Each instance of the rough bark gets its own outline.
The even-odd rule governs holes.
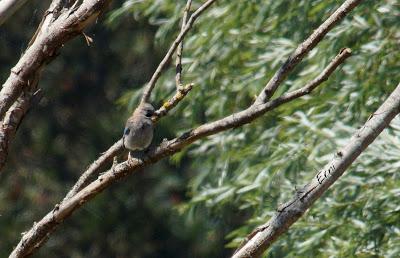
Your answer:
[[[109,4],[110,0],[87,0],[78,6],[64,11],[53,21],[36,35],[35,39],[31,44],[15,66],[11,69],[11,73],[0,91],[0,121],[4,118],[5,113],[16,100],[22,92],[25,87],[29,87],[36,76],[40,75],[41,69],[44,65],[52,60],[57,54],[60,48],[70,39],[75,36],[80,34],[85,27],[94,22],[102,10]],[[51,14],[53,10],[47,10],[46,15]]]
[[[11,127],[5,118],[6,113],[12,115],[13,123],[20,124],[25,114],[28,110],[31,104],[25,97],[24,93],[36,91],[42,70],[46,64],[56,57],[61,47],[70,39],[75,36],[80,34],[85,27],[95,21],[101,11],[105,9],[110,0],[94,1],[86,1],[78,6],[74,6],[61,12],[63,5],[63,0],[54,0],[45,14],[42,21],[30,42],[28,48],[15,67],[11,69],[11,73],[0,91],[0,120],[2,120],[2,125],[0,128],[0,170],[4,167],[8,153],[8,148],[15,132],[18,127]],[[21,103],[20,98],[25,98],[24,104],[24,108],[20,109]],[[19,105],[14,105],[18,98]]]
[[[74,186],[73,189],[61,203],[56,205],[54,209],[32,227],[28,232],[24,234],[21,240],[10,256],[11,257],[24,257],[34,251],[37,247],[41,246],[48,237],[63,220],[70,216],[73,212],[110,185],[115,182],[139,169],[156,162],[165,157],[170,156],[197,140],[216,133],[232,128],[249,123],[266,112],[278,107],[287,102],[308,94],[319,85],[328,78],[329,75],[350,55],[350,51],[346,49],[340,52],[338,55],[318,77],[302,88],[289,93],[262,105],[254,105],[245,110],[214,122],[203,125],[195,129],[191,130],[172,140],[163,142],[158,146],[152,149],[140,159],[134,159],[123,162],[113,167],[109,170],[102,174],[95,180],[85,187],[83,187],[83,181],[87,182],[87,179],[91,177],[94,170],[98,171],[98,165],[108,158],[113,154],[121,150],[122,146],[121,139],[101,157],[94,163],[89,168],[84,174],[82,182]]]
[[[389,124],[394,117],[400,112],[400,83],[388,98],[370,117],[361,129],[354,134],[347,145],[333,155],[333,159],[322,169],[314,176],[311,182],[297,192],[291,201],[279,206],[274,216],[265,224],[256,228],[250,235],[247,243],[240,248],[232,257],[237,258],[258,257],[281,235],[287,231],[292,224],[296,222],[315,201],[337,180],[356,159],[377,137]]]
[[[332,73],[335,68],[349,56],[350,50],[341,51],[323,73],[314,80],[302,88],[283,95],[271,101],[267,101],[285,78],[309,51],[317,45],[331,28],[341,20],[361,1],[348,0],[334,13],[308,38],[300,45],[294,53],[276,73],[259,96],[256,102],[246,109],[228,116],[219,120],[202,125],[183,134],[175,139],[163,141],[159,146],[153,148],[140,159],[133,159],[114,166],[85,187],[81,184],[75,189],[80,189],[60,203],[25,234],[12,253],[10,257],[23,257],[33,252],[36,247],[40,246],[62,221],[67,218],[78,208],[113,183],[139,169],[156,162],[165,157],[170,156],[197,140],[213,134],[249,123],[269,111],[283,104],[308,94],[325,80]],[[182,30],[154,74],[155,82],[160,75],[161,71],[165,64],[182,40],[186,30]],[[207,4],[211,5],[215,1],[209,0],[192,14],[184,28],[190,28],[197,16],[207,8]],[[147,101],[154,85],[148,84],[143,94],[142,101]],[[109,158],[122,148],[117,142],[106,154]],[[92,164],[90,172],[84,176],[88,179],[99,170],[99,165]],[[259,97],[268,93],[268,98]],[[97,160],[108,160],[101,157]],[[99,162],[100,166],[105,163]]]

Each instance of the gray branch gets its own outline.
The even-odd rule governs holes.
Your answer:
[[[284,95],[272,101],[262,105],[252,106],[248,109],[220,120],[211,123],[205,124],[182,135],[172,140],[163,142],[157,147],[151,150],[145,155],[143,159],[134,159],[126,161],[115,166],[101,175],[86,187],[82,187],[94,173],[98,172],[101,166],[115,154],[122,150],[121,139],[108,150],[94,163],[89,168],[78,181],[61,203],[56,205],[53,210],[38,222],[26,233],[25,233],[10,257],[23,257],[32,252],[43,244],[48,237],[64,219],[70,216],[73,212],[110,185],[118,180],[131,174],[135,171],[158,161],[165,157],[170,156],[178,152],[184,147],[201,138],[232,128],[249,123],[262,115],[266,112],[278,107],[287,102],[308,94],[319,85],[328,78],[328,77],[340,63],[350,56],[350,51],[346,49],[338,54],[323,72],[313,81],[300,89]]]
[[[0,91],[0,120],[2,120],[7,111],[20,95],[24,87],[29,87],[35,77],[40,73],[42,68],[56,56],[60,48],[69,40],[82,32],[83,29],[95,21],[102,10],[104,10],[111,0],[86,0],[77,7],[73,9],[68,9],[52,22],[45,28],[40,29],[40,33],[36,33],[33,41],[15,66],[11,69],[11,73]],[[44,16],[51,15],[53,11],[49,9]]]
[[[293,54],[287,59],[285,63],[274,75],[269,81],[262,92],[257,98],[255,103],[259,104],[269,100],[273,95],[278,87],[287,76],[294,68],[305,56],[305,55],[319,43],[325,35],[353,9],[363,1],[361,0],[347,0],[322,24],[301,44],[297,47]]]
[[[182,63],[183,43],[183,39],[179,44],[176,51],[176,60],[175,64],[176,70],[176,77],[175,75],[176,87],[177,91],[181,90],[182,82]],[[185,28],[185,26],[187,22],[187,17],[191,7],[192,1],[193,0],[188,0],[184,10],[181,27],[181,33]]]
[[[190,16],[185,25],[181,30],[177,37],[170,47],[167,53],[160,63],[144,90],[141,100],[142,103],[149,102],[150,97],[151,93],[163,70],[167,65],[172,56],[178,47],[178,46],[183,40],[186,35],[192,27],[196,19],[209,7],[217,0],[208,0],[201,6]]]
[[[297,193],[292,200],[278,207],[277,211],[267,223],[256,228],[250,235],[248,242],[240,248],[232,257],[237,258],[258,257],[282,234],[288,231],[289,227],[296,222],[315,201],[336,181],[355,160],[377,137],[389,124],[394,117],[400,112],[400,83],[388,98],[370,117],[361,129],[360,129],[353,135],[348,144],[336,153],[330,163],[329,163],[315,175],[311,182],[301,189],[297,191]]]
[[[334,69],[350,55],[350,51],[346,49],[340,53],[324,71],[320,76],[302,88],[283,95],[269,102],[260,97],[268,91],[263,90],[258,98],[264,101],[257,101],[246,109],[216,121],[205,124],[189,131],[174,139],[164,141],[158,146],[153,148],[141,159],[134,159],[120,163],[101,175],[95,180],[86,186],[80,184],[74,189],[80,189],[71,194],[69,198],[65,198],[62,203],[56,205],[54,209],[33,226],[22,238],[9,257],[23,257],[32,253],[36,248],[40,246],[62,221],[70,216],[73,212],[117,180],[127,176],[137,170],[178,152],[183,148],[200,139],[223,131],[250,123],[267,112],[287,102],[308,94],[325,80],[332,73]],[[341,7],[308,38],[296,49],[301,49],[302,54],[298,55],[296,50],[294,54],[295,58],[290,58],[277,72],[273,78],[281,78],[267,84],[267,90],[271,93],[268,85],[274,85],[271,89],[276,90],[283,80],[293,69],[299,63],[301,58],[318,44],[329,30],[349,13],[361,0],[347,0]],[[162,69],[173,53],[195,20],[213,1],[209,0],[190,16],[184,30],[180,33],[161,63],[153,76],[155,82],[160,75]],[[88,171],[84,173],[86,179],[82,181],[86,183],[91,176],[99,171],[100,167],[123,148],[119,141],[105,153],[106,157],[102,156],[94,163],[90,167]],[[149,82],[141,101],[147,101],[154,86]]]
[[[31,105],[31,101],[27,100],[23,92],[36,92],[41,72],[45,65],[57,56],[59,50],[67,41],[75,36],[80,34],[82,30],[96,19],[101,11],[105,9],[110,0],[96,1],[86,1],[78,7],[71,7],[61,12],[64,0],[53,0],[31,40],[29,44],[28,48],[15,67],[11,69],[11,73],[0,92],[0,119],[3,123],[0,127],[0,171],[5,164],[8,153],[8,148],[18,127],[13,126],[3,117],[7,114],[13,114],[12,116],[14,123],[20,124],[25,114]],[[25,102],[23,109],[19,108]],[[19,111],[24,110],[23,114]],[[18,105],[14,105],[17,101]],[[24,99],[24,101],[19,100]]]

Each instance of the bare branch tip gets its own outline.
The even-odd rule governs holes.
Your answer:
[[[352,54],[352,50],[349,48],[342,48],[339,52],[340,55],[344,54],[344,55],[348,56]]]
[[[93,42],[93,38],[92,38],[86,34],[82,31],[83,32],[81,32],[84,37],[88,47],[90,47]]]
[[[194,83],[190,83],[184,86],[182,85],[181,84],[178,88],[178,92],[185,95],[190,91],[193,89],[194,85]]]

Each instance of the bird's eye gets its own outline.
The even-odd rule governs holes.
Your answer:
[[[129,128],[125,128],[124,131],[124,135],[128,135],[130,133],[130,129]]]
[[[151,117],[153,116],[153,111],[147,111],[145,115],[145,116],[150,118]]]

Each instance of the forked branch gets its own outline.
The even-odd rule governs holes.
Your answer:
[[[22,257],[33,252],[35,248],[43,243],[48,235],[54,231],[57,225],[72,214],[77,209],[110,185],[120,179],[127,176],[137,170],[160,160],[165,157],[170,156],[197,140],[216,133],[232,128],[249,123],[266,112],[278,107],[287,102],[308,94],[325,80],[319,79],[307,85],[300,89],[264,104],[254,105],[245,110],[216,121],[200,126],[195,129],[191,130],[172,140],[162,142],[159,146],[152,149],[141,159],[135,159],[126,161],[119,164],[102,174],[94,181],[85,187],[73,194],[69,193],[70,197],[64,199],[62,203],[56,205],[54,209],[32,227],[23,237],[11,255],[11,257]],[[349,56],[350,51],[341,51],[328,67],[336,67]],[[120,140],[111,149],[106,152],[106,156],[110,157],[110,153],[116,152],[122,148]],[[324,69],[325,75],[318,77],[325,78],[332,73],[333,69]],[[89,170],[92,172],[98,170],[95,163],[90,166]],[[78,186],[73,189],[81,188]]]
[[[301,44],[297,47],[293,54],[291,54],[284,64],[274,75],[268,82],[261,93],[256,99],[255,104],[265,103],[267,101],[272,97],[278,87],[281,83],[294,68],[305,56],[310,50],[314,48],[331,29],[338,23],[352,10],[363,1],[361,0],[347,0],[322,24]]]
[[[191,130],[172,140],[162,142],[160,145],[152,149],[141,159],[134,159],[130,161],[126,161],[115,166],[101,175],[94,181],[82,188],[83,184],[75,189],[81,189],[58,205],[49,213],[31,228],[22,238],[12,253],[10,257],[22,257],[32,253],[35,248],[45,241],[46,237],[66,218],[70,216],[73,212],[85,203],[117,180],[131,174],[138,169],[142,168],[163,158],[172,155],[197,140],[216,133],[249,123],[269,111],[287,102],[308,94],[327,78],[332,71],[348,56],[349,51],[341,51],[338,58],[333,60],[334,65],[329,65],[332,69],[325,69],[324,72],[328,75],[322,76],[300,89],[287,94],[268,102],[264,101],[267,98],[260,97],[264,94],[274,92],[287,75],[300,61],[300,59],[320,42],[325,34],[336,24],[346,16],[361,0],[347,0],[333,15],[316,30],[304,43],[300,45],[292,56],[296,57],[295,59],[291,58],[283,65],[266,86],[267,91],[263,90],[259,97],[262,101],[257,101],[252,105],[246,109],[216,121],[205,124]],[[153,76],[151,81],[156,81],[159,76],[162,69],[195,20],[206,8],[214,2],[209,0],[191,15],[183,31],[178,36],[164,59]],[[90,167],[90,171],[99,171],[99,165],[101,165],[109,158],[119,151],[122,147],[118,141],[111,150],[106,152],[104,160],[101,156],[98,165],[94,164]],[[155,84],[148,83],[141,101],[147,101]],[[298,54],[299,50],[302,54]]]
[[[295,223],[316,200],[321,197],[335,181],[339,179],[345,171],[356,159],[378,136],[389,124],[394,117],[400,112],[400,83],[385,102],[371,115],[362,128],[357,131],[343,148],[335,153],[333,159],[322,169],[314,176],[311,182],[301,189],[297,191],[297,193],[292,200],[278,207],[277,211],[267,223],[259,227],[251,234],[247,243],[240,248],[232,257],[237,258],[258,257],[281,235],[287,231],[291,225]]]
[[[13,118],[13,124],[20,124],[31,103],[26,97],[23,92],[36,92],[41,73],[45,65],[56,57],[60,49],[67,41],[75,36],[80,34],[82,30],[96,19],[101,11],[103,11],[111,0],[98,0],[100,1],[89,0],[76,7],[72,16],[70,9],[62,9],[65,1],[61,0],[53,0],[50,6],[44,15],[42,21],[39,26],[28,45],[28,48],[11,72],[0,92],[0,119],[3,123],[0,127],[0,170],[4,166],[8,152],[8,148],[15,132],[18,127],[12,126],[11,127],[5,116]],[[23,108],[19,108],[22,104]]]
[[[192,27],[196,19],[209,7],[217,0],[208,0],[195,11],[190,17],[184,27],[173,42],[165,56],[162,60],[146,86],[143,93],[141,101],[142,103],[149,102],[150,97],[151,93],[163,70],[165,68],[178,46]]]

